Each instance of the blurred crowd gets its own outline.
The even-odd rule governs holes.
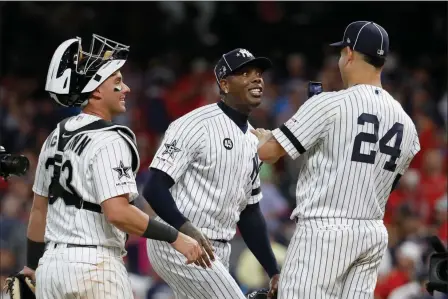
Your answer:
[[[122,70],[125,83],[131,87],[131,93],[126,99],[128,112],[116,118],[115,122],[129,126],[136,133],[141,162],[137,182],[140,188],[146,179],[147,169],[163,135],[170,122],[196,108],[219,100],[219,93],[213,73],[213,65],[221,53],[237,47],[244,47],[258,55],[271,56],[277,66],[273,70],[264,74],[265,86],[262,105],[251,115],[252,126],[272,129],[282,124],[307,100],[307,81],[322,81],[325,92],[343,89],[339,73],[337,53],[314,54],[303,50],[303,45],[295,50],[279,53],[273,48],[265,49],[258,45],[253,50],[250,43],[239,44],[227,43],[221,32],[212,25],[215,19],[221,20],[228,16],[231,6],[209,2],[187,4],[180,2],[160,2],[148,15],[162,14],[165,18],[158,17],[158,29],[163,31],[170,37],[162,40],[167,42],[177,35],[180,27],[188,23],[195,46],[187,45],[185,52],[166,52],[160,45],[146,53],[132,43],[130,58]],[[405,50],[394,50],[394,36],[389,32],[392,43],[392,53],[386,64],[383,77],[383,86],[404,108],[414,121],[419,133],[421,149],[388,201],[384,221],[389,231],[389,246],[381,265],[375,294],[377,299],[402,299],[431,298],[424,289],[427,276],[429,248],[427,237],[435,234],[448,245],[447,169],[448,161],[447,114],[446,67],[441,71],[440,63],[446,66],[446,51],[429,48],[409,62]],[[0,142],[9,152],[26,155],[32,164],[26,177],[12,177],[7,183],[0,178],[0,290],[3,286],[4,276],[20,269],[25,262],[26,244],[26,228],[33,195],[31,188],[41,145],[59,121],[66,117],[80,113],[78,108],[61,108],[49,98],[43,87],[49,60],[55,48],[62,40],[87,30],[82,21],[89,22],[98,17],[98,9],[93,6],[62,4],[54,5],[31,3],[0,5],[2,11],[15,12],[19,17],[15,19],[8,14],[11,22],[20,22],[29,26],[41,21],[40,28],[17,29],[15,39],[7,49],[3,40],[12,33],[6,30],[7,23],[2,23],[0,94]],[[263,199],[260,204],[267,223],[275,254],[281,266],[295,225],[288,217],[294,206],[298,165],[303,161],[286,158],[279,161],[275,166],[263,165],[261,172]],[[133,237],[128,240],[126,263],[135,292],[135,299],[174,299],[170,290],[152,269],[147,257],[144,239]],[[232,243],[231,272],[244,291],[265,287],[268,281],[263,270],[237,233]],[[287,15],[284,7],[267,2],[255,4],[260,24],[281,30],[286,25],[280,20]],[[35,49],[24,48],[42,31],[48,30],[52,25],[62,29],[48,36],[49,43],[38,44],[37,53],[26,55]],[[312,20],[328,10],[311,5],[307,16],[297,13],[299,26],[317,26]],[[143,29],[139,29],[138,9],[134,8],[136,20],[124,25],[129,35],[137,40]],[[74,20],[69,28],[60,26],[64,16],[73,15],[74,8],[80,19]],[[418,34],[428,34],[434,39],[439,37],[438,25],[436,21],[431,31]],[[339,40],[344,23],[332,39]],[[430,18],[437,19],[439,11],[435,8]],[[30,65],[29,60],[39,54],[35,64]],[[51,12],[51,17],[44,21],[44,16]],[[163,34],[159,33],[151,40],[156,40]],[[441,29],[446,34],[446,25]],[[12,59],[5,59],[5,53]],[[444,18],[446,23],[446,4]]]

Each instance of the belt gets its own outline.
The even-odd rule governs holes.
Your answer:
[[[209,240],[214,241],[226,244],[226,243],[230,242],[228,240],[220,239],[211,239]]]
[[[97,248],[97,245],[90,245],[74,244],[66,244],[66,248],[82,247],[83,248]],[[59,244],[55,243],[53,246],[53,249],[55,249],[59,246],[57,245],[61,245],[63,244]],[[47,244],[48,247],[51,244]]]

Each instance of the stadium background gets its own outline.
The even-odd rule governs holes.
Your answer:
[[[428,298],[421,287],[426,277],[428,249],[425,236],[434,234],[447,241],[447,10],[447,2],[345,2],[106,2],[0,2],[0,144],[12,152],[25,154],[31,160],[31,169],[26,177],[12,179],[7,183],[0,179],[0,223],[1,233],[0,260],[1,288],[6,275],[24,266],[27,221],[32,201],[32,185],[38,153],[45,138],[62,118],[79,113],[77,109],[60,109],[43,90],[47,69],[54,50],[65,39],[80,36],[89,44],[91,32],[131,45],[130,59],[122,71],[125,81],[133,90],[127,98],[128,112],[115,120],[131,127],[137,135],[142,164],[137,179],[140,187],[145,178],[147,169],[161,137],[170,122],[195,108],[218,100],[217,88],[212,71],[213,64],[223,53],[237,47],[246,48],[254,54],[270,57],[275,65],[274,70],[265,74],[266,85],[263,103],[250,118],[255,127],[274,128],[291,116],[306,99],[306,83],[310,80],[322,81],[326,91],[342,89],[337,63],[337,53],[328,52],[327,44],[339,40],[346,25],[355,20],[372,20],[385,27],[391,40],[391,54],[386,65],[383,78],[384,87],[399,101],[414,120],[419,132],[422,149],[401,181],[398,189],[390,196],[385,218],[390,237],[389,248],[381,266],[375,299],[410,299],[396,292],[416,290],[416,298]],[[288,217],[293,206],[297,164],[302,162],[283,159],[274,168],[263,166],[261,174],[264,197],[261,203],[267,222],[275,251],[281,263],[294,226]],[[127,245],[129,254],[126,261],[135,290],[136,298],[161,299],[173,298],[165,285],[152,270],[146,256],[144,239],[131,238]],[[233,243],[231,271],[244,290],[266,286],[267,281],[261,268],[237,235]]]

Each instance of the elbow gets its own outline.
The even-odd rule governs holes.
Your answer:
[[[115,226],[120,227],[126,222],[127,214],[129,213],[128,210],[130,206],[126,197],[118,197],[112,198],[107,200],[102,203],[102,209],[105,217],[108,222]]]
[[[107,213],[105,213],[106,218],[109,223],[117,227],[120,227],[123,222],[123,218],[122,213],[121,213],[117,211],[110,211]]]

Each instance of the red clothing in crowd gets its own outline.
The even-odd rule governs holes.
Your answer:
[[[429,125],[426,129],[419,133],[420,150],[411,162],[410,167],[415,169],[422,170],[423,159],[426,152],[430,150],[435,148],[439,148],[441,144],[440,143],[438,135],[434,125]]]
[[[447,192],[447,176],[444,174],[433,176],[426,176],[422,174],[422,177],[420,182],[423,201],[424,200],[427,204],[430,212],[426,220],[426,223],[430,223],[432,220],[431,218],[434,214],[434,210],[436,202],[439,199]]]
[[[377,283],[375,290],[375,296],[382,299],[387,299],[391,292],[395,289],[409,282],[409,277],[407,273],[399,270],[393,270],[393,271],[389,273],[390,274]]]
[[[207,83],[214,82],[214,78],[212,74],[208,73],[197,75],[192,74],[182,77],[165,95],[165,104],[168,112],[172,120],[176,119],[186,114],[191,111],[204,105],[206,101],[204,94],[203,89]]]

